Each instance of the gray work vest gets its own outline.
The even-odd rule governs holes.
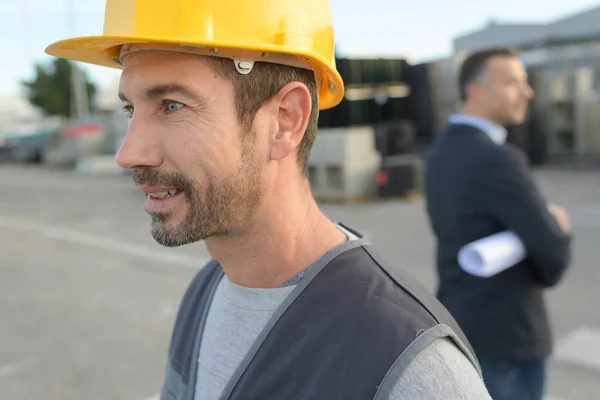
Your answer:
[[[315,263],[269,321],[228,383],[220,400],[387,400],[391,389],[410,362],[424,347],[441,337],[451,338],[480,372],[479,365],[464,335],[446,309],[423,287],[399,268],[392,268],[382,262],[370,247],[366,239],[362,238],[339,245]],[[224,274],[222,268],[213,260],[198,273],[185,294],[176,320],[169,351],[165,381],[160,400],[192,400],[194,396],[199,350],[204,325],[214,293]],[[359,233],[345,227],[360,237]]]

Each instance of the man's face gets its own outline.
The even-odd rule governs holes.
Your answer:
[[[117,162],[122,168],[133,168],[135,184],[147,193],[146,210],[152,217],[152,233],[156,241],[165,246],[174,247],[214,237],[235,234],[247,228],[254,212],[259,206],[264,190],[262,176],[263,154],[260,150],[260,140],[253,131],[247,132],[237,121],[233,84],[217,73],[212,66],[199,56],[171,53],[150,53],[133,54],[126,57],[120,83],[120,93],[125,109],[131,117],[127,136],[116,156]]]
[[[488,61],[486,67],[477,83],[477,97],[480,104],[488,118],[502,125],[510,125],[523,123],[526,115],[528,103],[533,97],[533,91],[527,80],[527,73],[525,68],[518,58],[512,57],[494,57]]]

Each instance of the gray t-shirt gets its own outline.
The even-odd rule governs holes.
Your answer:
[[[209,312],[200,350],[195,400],[217,400],[236,369],[274,312],[296,286],[290,286],[272,289],[252,289],[239,286],[224,277],[218,287]],[[410,364],[393,388],[390,400],[401,400],[405,399],[418,400],[486,400],[491,399],[478,373],[464,354],[449,339],[440,339],[425,348]]]
[[[256,289],[243,287],[233,283],[225,276],[217,287],[208,315],[200,347],[195,398],[197,400],[218,400],[229,380],[270,318],[296,286],[297,280],[292,280],[282,287],[270,289]],[[446,400],[450,399],[473,400],[491,400],[482,380],[468,358],[448,339],[439,339],[428,346],[413,360],[396,383],[390,395],[390,400]],[[353,234],[340,227],[351,241],[356,238]]]

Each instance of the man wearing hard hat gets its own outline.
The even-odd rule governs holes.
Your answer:
[[[147,194],[146,209],[152,218],[152,235],[161,245],[175,247],[204,240],[213,260],[200,270],[182,300],[172,336],[161,399],[273,399],[278,400],[301,399],[490,399],[479,375],[479,366],[470,346],[451,316],[430,294],[398,267],[402,261],[386,265],[357,230],[328,220],[313,200],[306,174],[308,154],[317,134],[318,110],[336,106],[344,96],[343,82],[335,67],[332,16],[329,0],[281,0],[259,1],[225,0],[107,0],[103,36],[68,39],[47,47],[50,55],[121,69],[120,96],[131,119],[127,135],[115,159],[121,167],[133,169],[135,184]]]

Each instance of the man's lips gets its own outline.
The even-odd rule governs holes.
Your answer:
[[[140,185],[139,187],[143,192],[147,194],[146,203],[146,210],[151,213],[167,213],[173,210],[174,207],[182,200],[184,192],[180,189],[175,187],[161,186],[150,186]]]
[[[150,197],[159,200],[163,200],[175,195],[181,192],[181,190],[175,187],[159,186],[149,186],[141,185],[137,186]]]

